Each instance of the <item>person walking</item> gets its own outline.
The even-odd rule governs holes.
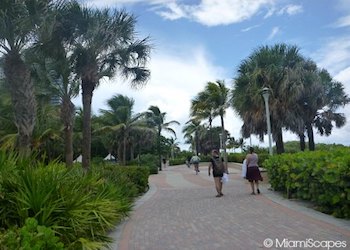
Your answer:
[[[191,158],[193,157],[189,156],[187,157],[185,162],[188,168],[190,168],[191,162]]]
[[[252,190],[252,195],[255,195],[255,191],[254,184],[255,183],[257,193],[260,194],[259,185],[259,181],[263,181],[258,165],[258,155],[254,152],[254,148],[253,147],[249,147],[249,152],[246,157],[246,167],[247,165],[246,179],[250,182]]]
[[[200,159],[197,155],[195,155],[191,158],[190,163],[194,165],[194,169],[196,173],[197,176],[198,172],[200,172],[199,169],[199,165]]]
[[[223,159],[219,156],[219,152],[216,150],[212,150],[211,155],[212,153],[212,157],[211,157],[208,169],[208,174],[210,177],[211,173],[211,169],[214,178],[215,186],[217,193],[216,197],[222,197],[223,195],[222,191],[223,185],[221,178],[222,178],[225,172],[225,168]]]
[[[167,161],[165,157],[162,158],[163,168],[167,168],[166,167],[167,163],[166,165]]]

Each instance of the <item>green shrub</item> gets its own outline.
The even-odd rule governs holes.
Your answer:
[[[305,152],[293,154],[286,154],[274,156],[265,161],[264,164],[267,169],[271,186],[276,190],[285,192],[289,198],[292,197],[314,201],[318,209],[326,213],[330,213],[337,217],[341,217],[350,218],[350,150],[347,148],[339,149],[337,148],[333,150],[323,151]]]
[[[27,218],[32,217],[36,219],[39,225],[48,227],[55,231],[66,249],[79,249],[106,245],[110,240],[106,235],[120,220],[126,216],[131,209],[131,200],[124,196],[119,187],[106,179],[97,171],[92,171],[85,173],[81,167],[68,169],[64,165],[54,162],[47,165],[29,159],[21,160],[13,155],[6,156],[0,152],[0,228],[6,230],[16,225],[20,227],[24,225]],[[143,185],[143,180],[137,184]]]
[[[110,165],[99,166],[97,171],[101,172],[104,177],[116,185],[123,195],[124,197],[128,197],[133,198],[143,193],[147,190],[148,186],[149,168],[144,166],[120,166],[109,164]]]
[[[246,156],[246,154],[244,153],[232,153],[228,154],[228,161],[231,162],[242,163]]]
[[[6,231],[0,235],[0,249],[5,250],[17,249],[30,250],[48,250],[46,249],[55,250],[59,250],[64,249],[64,244],[60,241],[59,237],[57,237],[52,229],[47,227],[38,225],[38,222],[33,218],[26,218],[25,225],[21,228],[13,228]]]
[[[145,154],[141,155],[136,159],[132,161],[130,161],[130,165],[145,166],[147,166],[149,169],[149,173],[152,174],[158,174],[159,164],[159,159],[157,155],[149,154]]]
[[[169,165],[173,166],[176,165],[181,165],[186,163],[186,159],[184,158],[177,158],[173,159],[170,159],[169,161]]]

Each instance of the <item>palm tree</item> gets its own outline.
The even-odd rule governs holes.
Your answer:
[[[226,146],[227,136],[224,124],[224,118],[226,111],[226,110],[230,105],[229,106],[230,97],[230,93],[229,89],[225,86],[225,82],[220,80],[215,81],[217,82],[208,82],[205,88],[204,92],[205,92],[208,99],[206,100],[206,104],[212,107],[214,111],[212,113],[219,116],[221,121],[221,126],[222,146],[224,153],[224,157],[225,165],[227,168],[227,161],[228,163],[227,157]]]
[[[150,47],[148,44],[148,39],[136,40],[135,35],[135,28],[136,20],[134,16],[122,11],[106,9],[102,10],[83,8],[76,8],[77,20],[76,32],[72,43],[74,47],[74,52],[72,56],[75,64],[75,71],[81,80],[84,118],[83,116],[83,138],[82,153],[83,159],[82,164],[84,169],[88,170],[90,166],[91,148],[91,103],[94,90],[98,85],[101,78],[106,77],[111,78],[118,70],[124,77],[131,77],[132,86],[137,86],[146,82],[149,77],[150,73],[144,66],[149,56]]]
[[[145,115],[150,125],[156,128],[157,132],[157,148],[159,160],[159,170],[162,171],[162,167],[161,158],[162,157],[161,152],[161,132],[164,131],[172,133],[175,137],[176,139],[176,132],[169,126],[175,124],[179,125],[181,124],[177,121],[173,120],[168,122],[166,122],[166,114],[165,112],[161,112],[159,108],[156,106],[150,106],[146,112],[145,111]]]
[[[8,88],[9,86],[14,112],[15,123],[18,131],[18,148],[20,153],[26,155],[30,153],[32,134],[35,126],[36,108],[34,89],[29,67],[26,63],[25,56],[25,52],[28,48],[32,47],[37,40],[38,36],[38,30],[41,26],[43,21],[48,22],[45,16],[49,14],[53,4],[58,1],[42,0],[24,1],[2,0],[0,4],[0,52],[4,57],[4,72],[6,79]]]
[[[208,119],[210,136],[210,146],[212,150],[213,148],[213,141],[212,128],[212,124],[213,118],[219,115],[212,105],[208,105],[209,96],[207,95],[210,94],[204,91],[199,92],[191,101],[190,114],[192,118],[192,119],[200,121]]]
[[[201,122],[196,119],[191,119],[185,123],[185,125],[182,130],[183,133],[185,138],[193,139],[193,143],[192,143],[195,154],[198,155],[200,152],[199,135],[199,131],[202,125],[199,123]]]
[[[232,105],[235,110],[242,119],[244,123],[242,127],[242,134],[245,139],[253,133],[259,135],[261,141],[266,131],[266,120],[263,100],[261,96],[261,88],[268,87],[271,91],[270,106],[272,130],[272,136],[276,143],[277,153],[284,153],[282,130],[291,119],[293,112],[293,106],[302,90],[302,82],[291,80],[295,74],[295,71],[298,65],[303,59],[299,53],[299,49],[295,46],[289,46],[285,44],[278,44],[273,46],[264,46],[257,49],[245,60],[240,64],[237,77],[235,80],[232,95]]]
[[[107,101],[109,108],[108,110],[102,109],[100,111],[102,115],[101,118],[101,122],[104,126],[97,131],[113,131],[112,136],[108,136],[114,141],[120,137],[119,145],[118,156],[119,159],[122,159],[122,162],[125,166],[126,162],[126,154],[128,146],[130,151],[133,152],[132,148],[133,148],[132,134],[137,131],[143,132],[148,131],[152,131],[149,127],[148,129],[146,122],[142,119],[144,114],[138,114],[134,115],[133,112],[134,100],[125,96],[119,94],[114,96]]]
[[[17,137],[17,129],[14,123],[13,118],[13,111],[11,103],[11,98],[8,92],[8,90],[4,85],[4,78],[1,77],[1,72],[0,75],[0,148],[3,150],[13,150],[15,147],[15,141]]]
[[[174,159],[175,158],[175,154],[179,152],[180,152],[179,142],[178,142],[172,137],[167,140],[170,148],[170,151],[171,159]]]
[[[39,46],[31,53],[34,61],[35,74],[42,83],[40,87],[46,89],[51,98],[55,98],[60,104],[60,116],[63,126],[63,134],[65,149],[65,162],[68,167],[72,166],[73,162],[73,133],[75,109],[72,99],[79,94],[79,82],[72,71],[74,71],[70,56],[72,52],[69,45],[69,41],[73,36],[73,25],[71,16],[78,4],[73,1],[64,1],[61,5],[56,6],[54,24],[50,27],[46,29],[41,29]]]
[[[340,82],[334,81],[327,71],[323,69],[321,71],[314,62],[310,60],[305,60],[300,63],[300,69],[297,73],[297,77],[296,78],[303,82],[303,88],[297,100],[295,108],[295,116],[293,119],[291,130],[301,134],[300,139],[301,150],[305,149],[304,133],[306,129],[309,142],[309,150],[311,151],[315,150],[315,147],[313,131],[313,126],[315,126],[321,135],[330,135],[333,127],[333,122],[337,128],[344,125],[346,120],[344,114],[335,112],[339,107],[344,106],[350,101],[349,97],[345,94],[343,86]]]

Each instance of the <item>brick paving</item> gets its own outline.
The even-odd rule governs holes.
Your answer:
[[[216,193],[213,178],[207,175],[207,164],[201,163],[200,168],[201,172],[197,175],[185,165],[166,168],[157,175],[150,176],[150,190],[139,200],[130,216],[113,234],[115,241],[111,249],[116,250],[227,250],[282,249],[329,249],[326,247],[305,248],[301,245],[297,246],[295,241],[305,241],[310,238],[313,244],[329,241],[340,241],[348,247],[328,248],[330,249],[350,249],[350,221],[337,219],[310,209],[297,202],[286,200],[268,190],[266,184],[261,186],[262,195],[250,195],[250,187],[248,182],[241,178],[239,169],[230,167],[230,179],[223,189],[224,197],[215,198]],[[266,238],[273,239],[273,245],[269,248],[263,245]],[[284,239],[287,247],[278,246]]]

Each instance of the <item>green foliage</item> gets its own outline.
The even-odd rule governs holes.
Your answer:
[[[170,166],[179,165],[185,164],[186,160],[186,158],[174,158],[176,159],[171,159],[169,160],[169,164]]]
[[[274,156],[265,161],[264,165],[267,169],[270,182],[272,187],[276,190],[285,192],[289,198],[292,197],[314,201],[318,209],[326,213],[330,213],[337,217],[350,218],[350,152],[349,148],[336,148],[325,151],[304,152],[293,154],[286,154]]]
[[[151,154],[142,154],[144,155],[139,155],[139,157],[133,161],[129,161],[131,165],[146,166],[149,168],[149,173],[152,174],[158,174],[158,170],[159,160],[157,155]]]
[[[48,249],[53,250],[57,250],[64,249],[64,244],[60,241],[59,237],[55,236],[55,232],[50,228],[44,226],[38,225],[37,219],[31,218],[27,218],[25,221],[25,225],[21,228],[15,228],[8,230],[2,234],[0,234],[0,249],[3,250],[12,249],[35,250],[44,250]]]
[[[114,164],[104,164],[104,166],[96,166],[99,172],[101,172],[104,178],[105,178],[115,185],[121,193],[123,197],[128,197],[133,198],[143,193],[147,190],[148,186],[149,168],[142,166],[118,166]]]
[[[228,162],[231,162],[242,163],[246,156],[246,154],[244,153],[232,153],[228,154]]]
[[[62,164],[53,161],[47,165],[30,159],[20,159],[14,154],[7,154],[0,152],[0,230],[9,230],[16,225],[23,226],[28,218],[34,218],[38,224],[38,235],[50,234],[40,227],[44,226],[53,230],[67,249],[99,249],[111,240],[105,235],[131,211],[133,198],[147,190],[149,169],[144,167],[117,167],[112,164],[106,164],[95,167],[90,173],[85,173],[81,167],[75,167],[68,169]],[[15,234],[9,231],[10,236]],[[55,248],[42,248],[46,250]]]

